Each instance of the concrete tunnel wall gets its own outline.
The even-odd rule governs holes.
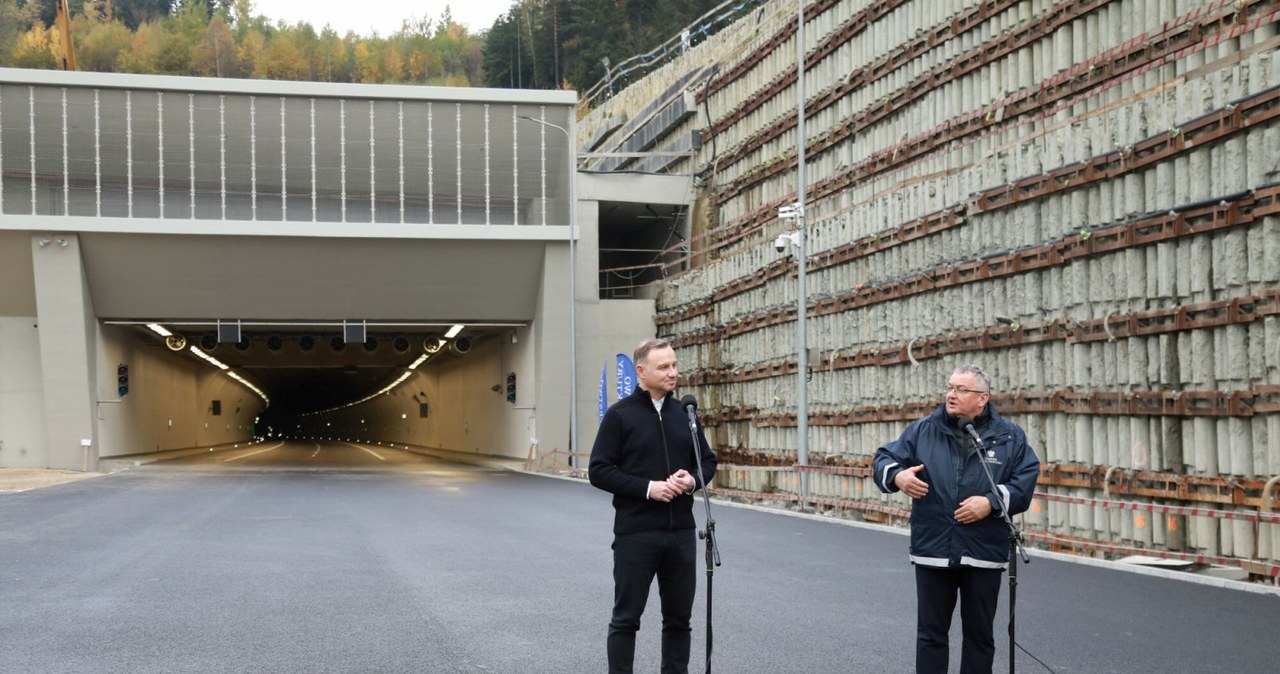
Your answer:
[[[98,332],[97,395],[101,402],[97,406],[100,458],[169,450],[214,446],[251,440],[254,432],[254,420],[264,407],[262,399],[250,390],[204,363],[188,356],[176,357],[155,340],[141,340],[129,333],[138,329],[100,324]],[[116,369],[118,363],[128,363],[130,392],[122,397],[117,394]],[[220,414],[214,414],[213,403],[220,401]]]
[[[362,403],[328,413],[297,417],[295,428],[278,429],[287,435],[365,442],[401,443],[415,447],[494,456],[524,457],[531,438],[536,437],[537,404],[532,367],[536,350],[528,327],[511,331],[517,337],[513,344],[508,334],[478,342],[465,356],[440,359],[438,363],[426,362],[407,380],[388,393]],[[517,400],[514,405],[506,401],[505,382],[507,372],[517,373]],[[421,416],[422,404],[426,405],[427,416]]]

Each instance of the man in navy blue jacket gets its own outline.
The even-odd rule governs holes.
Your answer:
[[[697,428],[698,447],[694,447],[687,414],[673,396],[678,377],[675,352],[666,340],[650,339],[641,343],[634,352],[638,385],[633,394],[610,406],[602,420],[589,461],[590,484],[613,494],[614,520],[614,605],[607,638],[608,671],[612,674],[632,673],[636,636],[654,576],[658,581],[663,616],[661,673],[666,674],[687,674],[691,639],[690,621],[696,588],[695,522],[692,513],[694,491],[702,486],[695,461],[701,461],[702,477],[711,481],[717,466],[700,424]]]
[[[910,558],[915,567],[917,595],[916,674],[946,674],[948,666],[948,634],[958,594],[960,600],[963,638],[960,674],[990,674],[994,653],[993,623],[1002,577],[1009,558],[1009,531],[1001,512],[1014,516],[1028,510],[1039,473],[1039,461],[1021,429],[996,413],[990,403],[990,379],[977,366],[960,366],[950,376],[943,405],[928,416],[911,424],[898,439],[879,448],[874,456],[874,481],[883,492],[901,491],[912,498]],[[956,421],[964,418],[971,419],[984,447],[978,451]],[[980,462],[986,462],[997,485],[993,491]]]

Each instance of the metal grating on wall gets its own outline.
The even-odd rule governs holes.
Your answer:
[[[211,90],[205,80],[199,90],[57,85],[36,80],[16,81],[27,74],[4,70],[0,75],[0,215],[62,215],[100,217],[309,222],[564,226],[569,218],[567,179],[572,106],[523,103],[245,93],[231,81],[219,81],[226,91]]]

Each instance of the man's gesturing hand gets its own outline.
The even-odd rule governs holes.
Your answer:
[[[991,514],[992,510],[990,502],[986,496],[971,496],[963,501],[954,513],[956,521],[963,524],[971,524],[983,520]]]
[[[896,474],[894,478],[895,485],[904,493],[914,499],[920,499],[928,493],[929,485],[919,478],[918,474],[924,469],[925,465],[921,464],[901,471]]]
[[[662,502],[669,502],[681,493],[679,489],[671,484],[670,479],[663,481],[650,481],[648,495],[650,500]]]
[[[667,483],[677,490],[680,493],[689,493],[693,491],[696,485],[696,482],[690,473],[683,469],[680,469],[668,478]]]

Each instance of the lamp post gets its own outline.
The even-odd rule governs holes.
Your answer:
[[[520,118],[543,126],[557,129],[565,135],[569,153],[568,164],[569,204],[568,212],[569,224],[569,301],[570,321],[569,358],[571,382],[570,433],[570,465],[575,465],[573,453],[579,451],[577,412],[577,393],[576,358],[577,354],[576,341],[577,324],[576,319],[576,255],[575,242],[576,212],[576,147],[571,133],[565,127],[543,120],[520,114]]]
[[[795,204],[798,245],[797,334],[798,345],[797,448],[797,464],[805,467],[808,463],[808,411],[807,390],[808,360],[806,326],[807,311],[805,217],[806,178],[805,169],[805,83],[804,0],[797,0],[797,200]],[[808,473],[800,472],[800,507],[805,510],[808,506]]]

